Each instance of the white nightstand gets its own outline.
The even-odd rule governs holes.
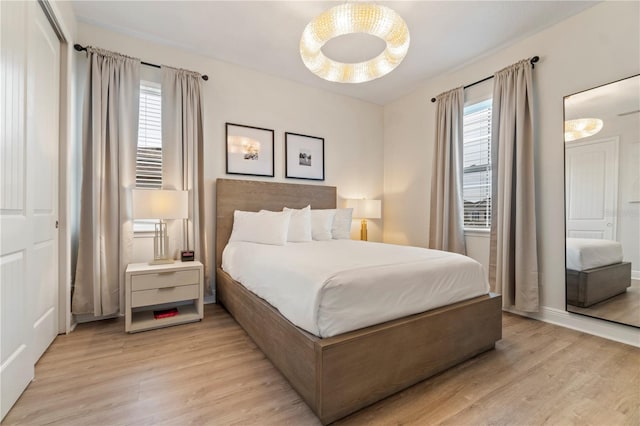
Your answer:
[[[134,332],[198,321],[203,318],[203,266],[199,261],[183,262],[177,261],[173,264],[151,265],[144,263],[129,264],[126,271],[126,299],[125,332]],[[153,310],[167,309],[177,307],[179,312],[177,316],[155,319]]]

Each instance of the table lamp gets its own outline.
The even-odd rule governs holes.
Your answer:
[[[347,200],[347,207],[353,207],[353,217],[362,219],[361,222],[361,240],[366,241],[368,240],[367,231],[367,219],[381,219],[381,200],[359,199],[353,199],[351,200]]]
[[[174,219],[183,219],[188,218],[188,191],[176,190],[144,189],[132,190],[133,200],[133,219],[159,219],[159,223],[155,223],[154,244],[154,260],[149,264],[158,264],[173,263],[174,261],[169,252],[167,225],[163,220]]]

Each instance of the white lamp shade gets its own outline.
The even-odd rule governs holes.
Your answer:
[[[164,190],[154,189],[142,190],[132,190],[133,202],[133,219],[181,219],[188,218],[188,191],[176,190]]]
[[[353,208],[353,218],[374,219],[381,219],[381,200],[359,199],[352,199],[346,201],[347,207]]]

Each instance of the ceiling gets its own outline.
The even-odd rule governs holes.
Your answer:
[[[484,55],[514,43],[584,10],[598,2],[570,1],[405,1],[375,2],[393,8],[404,18],[410,30],[411,44],[406,58],[391,74],[371,82],[356,84],[333,83],[322,80],[306,69],[301,60],[298,49],[301,33],[308,22],[321,12],[343,2],[315,1],[74,1],[73,8],[80,21],[123,33],[188,50],[202,55],[254,69],[272,75],[340,94],[383,105],[409,93],[422,81],[471,62]],[[369,37],[344,36],[328,45],[325,53],[341,59],[364,52],[376,52],[381,46]],[[545,52],[534,52],[543,58]],[[363,58],[352,57],[354,62]]]

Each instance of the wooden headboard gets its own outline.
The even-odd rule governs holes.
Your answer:
[[[234,210],[251,211],[258,211],[262,209],[276,211],[281,211],[283,207],[296,208],[302,208],[311,205],[312,209],[329,209],[336,208],[336,187],[329,186],[291,184],[243,180],[217,179],[216,184],[216,267],[221,266],[222,252],[230,237],[233,225]]]

